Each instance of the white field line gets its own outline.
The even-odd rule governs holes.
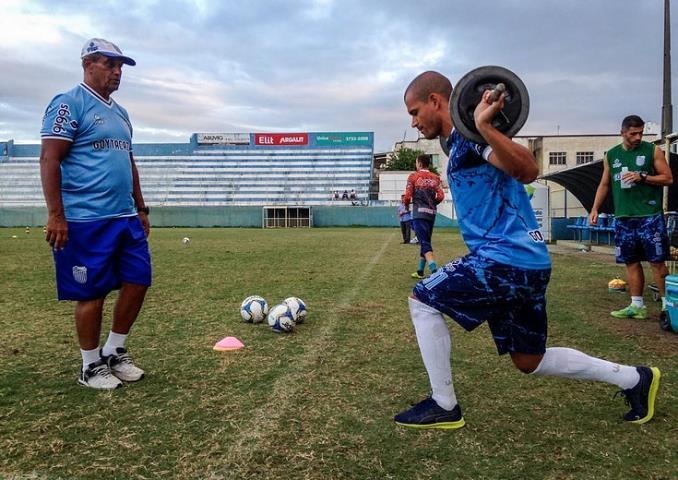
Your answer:
[[[255,414],[250,421],[240,427],[238,438],[231,446],[225,456],[226,465],[237,464],[247,460],[251,455],[261,455],[263,445],[259,444],[271,432],[275,432],[279,419],[284,417],[296,409],[295,402],[299,388],[308,385],[302,378],[310,373],[313,364],[328,350],[328,346],[332,340],[332,333],[339,315],[333,312],[327,312],[323,317],[322,328],[314,335],[314,341],[310,344],[302,357],[292,365],[289,371],[274,382],[271,394],[266,396],[268,401],[255,410]],[[350,306],[364,286],[369,276],[381,258],[397,232],[388,236],[357,278],[354,285],[338,300],[338,306]]]

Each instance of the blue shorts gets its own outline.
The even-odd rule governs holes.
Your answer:
[[[414,218],[412,221],[412,228],[415,232],[420,245],[420,253],[421,257],[425,257],[425,254],[432,251],[431,237],[433,232],[434,220],[429,220],[421,218]]]
[[[633,217],[617,218],[615,224],[615,253],[617,263],[635,263],[643,261],[654,263],[660,263],[668,260],[669,248],[669,241],[663,215],[659,214],[654,216],[644,217]]]
[[[465,329],[471,331],[487,321],[499,354],[514,352],[530,354],[544,354],[546,345],[547,333],[547,321],[545,293],[550,277],[551,269],[531,270],[518,268],[498,263],[486,258],[470,254],[443,266],[429,277],[419,282],[413,290],[414,296],[423,303],[449,316]]]
[[[135,216],[84,222],[68,222],[68,241],[64,249],[53,252],[56,271],[56,278],[58,299],[81,301],[103,298],[112,290],[121,288],[122,282],[150,286],[152,277],[150,256],[147,239],[139,218]]]

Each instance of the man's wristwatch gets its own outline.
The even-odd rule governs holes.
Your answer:
[[[648,173],[646,172],[640,172],[640,183],[645,183],[648,176]]]
[[[145,207],[137,207],[137,212],[139,213],[143,213],[147,215],[149,215],[150,211],[150,208],[147,206],[143,206]]]

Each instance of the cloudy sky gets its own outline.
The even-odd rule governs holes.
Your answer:
[[[617,133],[621,117],[635,112],[648,121],[661,123],[663,44],[663,0],[379,0],[288,0],[212,1],[208,0],[112,1],[0,0],[0,140],[14,139],[17,143],[38,143],[40,123],[45,106],[55,94],[69,89],[82,79],[79,54],[82,46],[89,37],[103,37],[119,45],[123,52],[137,60],[137,67],[125,67],[122,86],[113,97],[128,110],[135,128],[135,142],[186,142],[192,132],[375,131],[375,151],[390,150],[395,141],[417,138],[402,102],[402,92],[412,78],[423,70],[439,70],[455,81],[472,68],[489,64],[504,65],[518,74],[528,86],[531,102],[530,118],[520,134],[578,134]],[[674,7],[672,22],[675,40],[678,10]]]

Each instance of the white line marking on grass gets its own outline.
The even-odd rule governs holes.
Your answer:
[[[251,457],[265,455],[261,443],[270,433],[278,430],[277,425],[280,419],[285,417],[296,408],[294,400],[299,389],[308,385],[304,378],[314,374],[310,366],[327,350],[332,338],[331,334],[339,316],[333,312],[328,312],[324,315],[321,329],[315,333],[313,340],[308,346],[304,354],[291,365],[287,373],[277,378],[273,385],[271,394],[265,397],[269,400],[258,407],[250,421],[241,426],[239,436],[226,453],[226,463],[231,469],[236,465],[240,465],[245,468],[251,463]],[[388,236],[380,248],[370,260],[357,278],[354,285],[338,301],[338,306],[348,306],[353,302],[363,288],[369,276],[398,232]]]

